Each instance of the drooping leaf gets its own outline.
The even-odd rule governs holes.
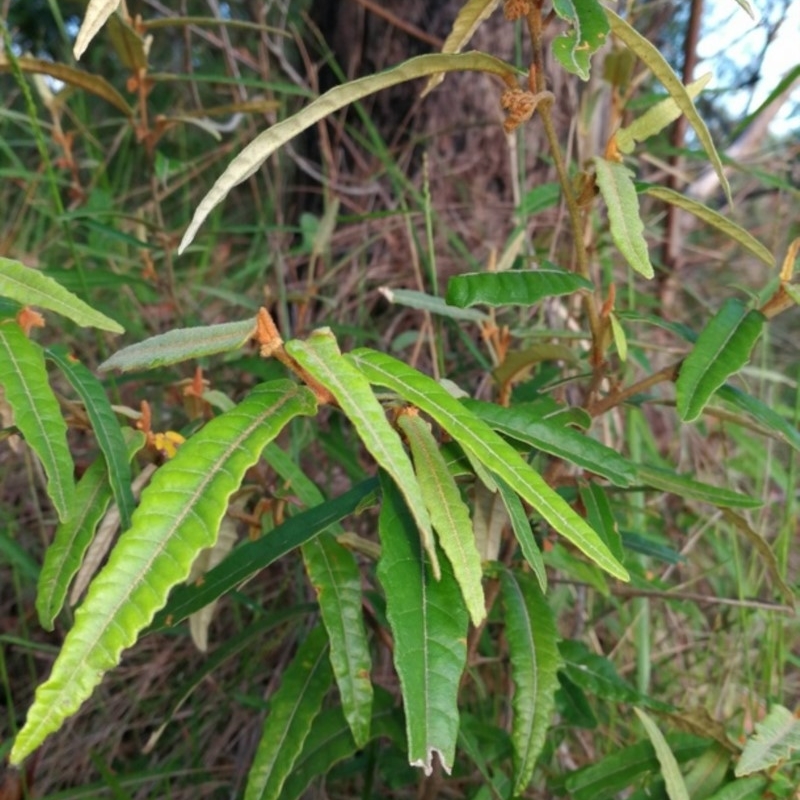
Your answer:
[[[749,737],[735,770],[735,776],[742,777],[756,772],[770,769],[790,758],[794,752],[800,748],[800,720],[786,708],[776,704],[770,710],[766,717],[756,725],[755,733]]]
[[[257,322],[253,319],[237,322],[172,330],[166,333],[152,337],[118,351],[99,366],[100,371],[117,369],[123,372],[139,369],[150,369],[221,353],[233,351],[245,345],[255,332]]]
[[[370,478],[334,499],[291,517],[260,539],[240,545],[217,567],[208,572],[200,585],[177,587],[164,610],[157,615],[152,628],[158,630],[169,628],[183,620],[190,614],[224,594],[297,547],[301,546],[346,516],[356,511],[369,497],[373,496],[377,486],[377,478]]]
[[[662,83],[687,119],[694,130],[719,178],[729,203],[731,202],[730,188],[719,156],[707,127],[695,109],[692,99],[687,90],[656,46],[638,32],[626,21],[606,7],[606,14],[612,31],[630,50],[636,54]]]
[[[481,481],[476,481],[473,492],[473,530],[476,547],[483,562],[490,562],[498,560],[504,530],[510,522],[509,515],[498,488],[492,489],[488,487]]]
[[[5,400],[13,411],[14,423],[41,462],[47,477],[47,491],[62,522],[70,515],[74,499],[73,464],[66,437],[67,427],[49,383],[42,349],[27,338],[17,323],[10,321],[0,325],[0,386],[4,388]]]
[[[176,456],[157,471],[133,517],[132,527],[120,538],[107,563],[91,585],[47,681],[38,688],[25,725],[17,737],[10,759],[17,764],[78,709],[107,671],[118,663],[123,649],[130,646],[163,605],[172,586],[185,580],[198,552],[214,543],[220,521],[232,493],[236,490],[247,469],[257,461],[264,446],[295,416],[314,414],[317,402],[310,390],[282,380],[257,386],[235,409],[213,420],[181,446]]]
[[[130,527],[131,517],[135,504],[131,487],[130,454],[126,445],[123,434],[102,384],[83,364],[70,356],[66,346],[58,345],[47,349],[46,356],[57,364],[82,401],[99,446],[104,456],[110,484],[120,517],[121,525],[123,531]]]
[[[302,641],[294,658],[283,674],[280,686],[271,699],[270,708],[248,778],[243,800],[278,800],[282,795],[282,788],[304,746],[330,686],[332,677],[325,629],[318,625]]]
[[[561,360],[571,365],[578,363],[578,359],[575,351],[563,344],[540,343],[527,347],[522,350],[512,350],[507,353],[502,363],[493,370],[493,376],[499,384],[504,385],[513,380],[519,380],[529,372],[531,367],[543,361]]]
[[[538,449],[564,459],[585,469],[608,478],[616,485],[626,487],[632,484],[635,478],[635,465],[611,448],[584,434],[550,419],[536,418],[534,409],[524,404],[510,407],[503,407],[493,403],[464,399],[463,404],[495,430]]]
[[[677,119],[682,113],[676,101],[670,96],[650,107],[645,113],[633,120],[631,124],[618,130],[614,137],[618,148],[621,153],[628,154],[632,152],[636,143],[643,141],[658,133]],[[694,99],[705,87],[712,77],[711,73],[707,73],[686,86],[686,91],[690,98]]]
[[[474,309],[461,308],[447,304],[444,298],[413,290],[399,289],[383,287],[378,289],[388,302],[411,308],[426,311],[432,314],[458,320],[480,323],[490,320],[488,314]]]
[[[460,587],[473,624],[477,626],[485,619],[486,611],[482,580],[481,558],[476,546],[469,511],[440,451],[438,443],[434,438],[429,425],[416,414],[403,414],[398,419],[398,425],[405,434],[410,447],[422,495],[431,517],[432,524],[437,534],[439,544],[449,559],[455,577]]]
[[[480,25],[492,14],[499,4],[501,0],[467,0],[461,7],[454,22],[453,26],[444,43],[441,52],[446,53],[458,53],[466,46]],[[444,73],[432,75],[422,93],[423,97],[441,83],[444,78]]]
[[[725,380],[743,367],[749,359],[751,351],[760,335],[765,319],[759,311],[748,310],[742,302],[735,298],[729,298],[701,332],[695,345],[683,362],[676,382],[677,410],[682,419],[687,422],[697,419],[710,398],[724,384]]]
[[[341,708],[326,709],[314,720],[313,735],[306,738],[303,749],[282,789],[281,800],[298,800],[316,777],[327,775],[335,764],[354,755],[363,747],[356,744]],[[402,747],[404,735],[401,713],[395,707],[394,699],[390,693],[377,687],[375,695],[375,704],[370,723],[370,740],[385,738]]]
[[[751,497],[726,489],[717,487],[694,480],[690,477],[665,469],[650,465],[640,464],[637,470],[638,477],[645,484],[659,490],[671,493],[679,497],[696,500],[723,507],[757,508],[764,504],[758,497]]]
[[[610,230],[613,241],[632,269],[648,279],[653,278],[654,272],[650,259],[635,186],[632,172],[622,164],[596,156],[594,160],[595,164],[597,183],[606,205],[608,212]]]
[[[327,328],[313,332],[307,341],[292,340],[286,344],[286,351],[323,386],[332,394],[346,416],[351,420],[363,443],[376,461],[395,481],[406,499],[419,528],[420,534],[434,572],[438,578],[439,567],[431,524],[411,462],[396,431],[387,421],[385,411],[376,398],[366,378],[340,352],[333,334]]]
[[[730,385],[726,384],[716,391],[716,396],[739,409],[749,414],[756,420],[767,428],[780,439],[788,444],[796,450],[800,452],[800,432],[793,424],[753,395],[748,394]]]
[[[661,775],[664,780],[668,797],[672,800],[690,800],[690,796],[676,759],[665,738],[651,717],[639,708],[633,708],[642,723],[652,743],[661,768]]]
[[[553,53],[565,69],[586,81],[590,75],[590,58],[606,41],[609,30],[609,23],[602,5],[596,0],[554,0],[553,9],[559,16],[570,24],[572,30],[556,37],[552,43]]]
[[[89,0],[85,15],[76,39],[73,50],[76,60],[80,60],[88,45],[111,15],[120,6],[120,0]]]
[[[512,742],[514,750],[514,795],[522,794],[531,781],[536,761],[541,752],[555,705],[555,693],[559,685],[557,675],[561,663],[557,647],[558,636],[553,615],[537,582],[530,575],[503,570],[500,577],[503,600],[506,611],[506,631],[512,675],[515,687],[512,703],[514,712],[512,727]]]
[[[86,471],[76,486],[75,501],[72,515],[57,527],[53,540],[45,554],[37,589],[36,607],[42,627],[52,631],[54,619],[62,608],[71,581],[79,568],[97,525],[105,513],[112,498],[112,491],[105,459],[100,455]],[[145,437],[143,433],[127,428],[127,458],[131,459],[144,445]]]
[[[373,690],[370,678],[371,660],[363,619],[361,577],[358,565],[352,553],[338,542],[333,534],[326,531],[303,546],[303,558],[309,578],[316,591],[323,619],[331,644],[330,658],[342,701],[343,710],[352,731],[352,736],[359,748],[364,747],[370,737],[370,723],[372,708]]]
[[[236,156],[197,207],[192,220],[177,250],[181,254],[191,242],[208,214],[220,203],[234,187],[254,174],[268,157],[284,144],[326,117],[344,107],[380,90],[408,81],[442,72],[461,71],[478,71],[504,76],[517,73],[515,67],[489,55],[477,52],[458,54],[430,54],[415,57],[380,73],[355,80],[329,90],[299,112],[273,126],[261,134]]]
[[[0,257],[0,295],[17,301],[25,305],[32,305],[57,312],[83,327],[94,327],[116,333],[121,333],[125,331],[118,323],[97,311],[52,279],[38,271],[12,259]]]
[[[388,387],[425,412],[455,439],[465,451],[469,451],[491,471],[495,473],[526,501],[557,531],[609,573],[623,580],[628,579],[628,573],[611,554],[596,532],[569,506],[517,452],[485,423],[474,415],[435,381],[403,363],[384,354],[364,348],[352,352],[346,357],[359,367],[372,383]]]
[[[569,294],[581,290],[591,290],[593,287],[591,282],[579,275],[552,266],[540,269],[518,270],[510,270],[503,272],[480,272],[457,275],[449,279],[446,298],[449,304],[462,308],[478,304],[483,304],[491,306],[534,305],[547,297]]]
[[[449,774],[453,765],[459,722],[457,698],[459,684],[466,664],[466,642],[468,616],[458,584],[446,559],[442,560],[441,580],[434,580],[422,550],[412,517],[394,482],[383,473],[381,479],[383,497],[379,521],[382,552],[378,568],[378,576],[386,596],[386,613],[394,640],[394,664],[400,679],[405,712],[409,762],[431,775],[433,755],[437,753],[443,769]]]
[[[725,216],[703,204],[667,187],[657,186],[651,186],[646,189],[646,193],[663,201],[679,207],[719,230],[727,236],[740,244],[753,255],[769,267],[773,267],[775,260],[773,254],[760,242],[745,229],[732,221],[729,217]]]

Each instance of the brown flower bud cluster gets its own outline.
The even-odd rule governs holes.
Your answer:
[[[526,17],[532,9],[532,5],[531,0],[506,0],[504,4],[504,16],[510,21],[514,21]]]
[[[513,88],[505,90],[501,96],[501,105],[507,112],[507,116],[503,124],[504,129],[506,133],[511,133],[521,124],[529,120],[533,114],[538,103],[541,98],[537,95],[529,91],[518,88]]]

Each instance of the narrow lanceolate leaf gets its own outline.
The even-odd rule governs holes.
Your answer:
[[[730,783],[706,799],[709,800],[763,800],[764,796],[764,790],[768,783],[768,779],[762,776],[752,776],[745,778],[741,778]]]
[[[453,437],[465,451],[469,451],[491,471],[495,473],[526,501],[558,532],[609,573],[623,580],[628,580],[628,572],[613,556],[595,531],[544,480],[514,449],[484,422],[474,415],[435,381],[392,357],[365,348],[354,351],[346,357],[359,367],[372,383],[388,387],[425,412]]]
[[[340,544],[332,533],[324,532],[303,547],[303,558],[309,578],[316,591],[324,624],[330,640],[331,651],[330,658],[341,697],[343,710],[351,729],[353,738],[360,749],[369,741],[373,691],[370,677],[371,659],[363,619],[361,578],[358,565],[352,553]]]
[[[667,793],[670,800],[690,800],[690,796],[676,759],[664,736],[650,716],[638,708],[633,708],[642,723],[652,743],[661,768],[661,775],[664,780]]]
[[[733,491],[697,481],[688,476],[664,469],[648,465],[638,465],[638,478],[644,483],[661,491],[669,492],[683,498],[697,500],[723,507],[759,508],[763,503],[759,498],[747,496]]]
[[[553,10],[573,27],[570,31],[555,38],[553,42],[553,53],[564,68],[585,80],[589,80],[591,55],[605,43],[609,29],[609,24],[602,5],[596,0],[554,0]]]
[[[53,621],[63,606],[70,583],[80,567],[95,530],[107,509],[112,497],[112,492],[105,460],[101,455],[88,468],[77,485],[73,512],[69,518],[58,526],[52,542],[46,551],[37,588],[36,606],[41,624],[46,630],[53,630]],[[144,445],[146,436],[142,433],[128,428],[127,458],[131,459]]]
[[[648,247],[644,235],[644,227],[641,218],[637,194],[633,180],[633,173],[620,163],[612,162],[598,156],[594,158],[596,171],[597,183],[608,210],[610,232],[615,244],[633,270],[649,279],[653,277],[654,271],[649,259]]]
[[[800,452],[800,432],[793,424],[760,400],[730,385],[725,385],[717,391],[716,396],[728,403],[749,414],[756,420],[767,428],[773,434],[796,450]]]
[[[490,318],[487,313],[473,309],[461,308],[447,304],[444,298],[413,290],[380,287],[379,291],[388,302],[410,308],[422,310],[429,313],[453,319],[477,323],[488,322]]]
[[[302,642],[292,662],[284,673],[280,687],[271,699],[269,712],[249,775],[244,800],[278,800],[282,795],[282,788],[288,778],[318,715],[331,683],[331,672],[327,649],[327,637],[323,626],[317,626]]]
[[[119,662],[123,648],[130,647],[164,604],[171,587],[185,580],[198,553],[215,542],[219,525],[232,493],[237,489],[247,469],[257,461],[263,448],[294,416],[316,412],[316,400],[311,391],[287,381],[276,381],[261,385],[231,411],[216,418],[181,446],[176,456],[157,471],[132,519],[132,527],[120,538],[107,563],[91,585],[47,681],[39,687],[24,727],[18,734],[11,757],[16,764],[30,753],[87,699],[104,674]]]
[[[408,81],[442,72],[461,71],[478,71],[504,76],[516,74],[516,67],[484,53],[469,52],[460,54],[432,54],[415,57],[385,71],[335,87],[322,95],[299,112],[273,126],[261,134],[234,158],[200,203],[180,244],[178,253],[185,250],[208,215],[227,195],[234,187],[254,174],[268,157],[283,145],[324,118],[344,107],[380,90]]]
[[[480,25],[492,14],[499,4],[501,0],[468,0],[461,7],[451,30],[445,41],[441,53],[458,53],[466,46]],[[444,75],[440,73],[432,76],[429,80],[422,94],[423,97],[443,81]]]
[[[66,347],[60,345],[48,349],[46,353],[60,368],[73,388],[82,400],[98,444],[104,456],[110,484],[119,513],[122,531],[129,529],[135,503],[131,487],[131,477],[130,458],[123,434],[102,384],[84,365],[70,356]]]
[[[47,476],[47,491],[60,518],[63,522],[70,514],[74,497],[73,464],[66,438],[67,428],[56,399],[49,385],[42,349],[27,338],[21,328],[14,322],[0,324],[0,386],[4,388],[5,399],[13,411],[14,423],[41,462]]]
[[[400,679],[405,711],[409,762],[431,775],[434,752],[447,774],[452,770],[459,725],[457,698],[459,684],[466,664],[466,642],[468,616],[460,590],[447,560],[443,560],[441,580],[434,580],[425,559],[411,515],[395,484],[384,474],[381,480],[383,495],[379,524],[382,553],[377,573],[386,595],[386,611],[394,641],[394,663]]]
[[[681,110],[673,97],[668,97],[653,106],[629,125],[617,131],[614,138],[620,152],[627,154],[632,152],[636,143],[643,141],[658,133],[677,119],[681,114]],[[700,78],[686,86],[687,93],[692,100],[699,94],[708,83],[712,77],[711,73],[707,73]]]
[[[735,771],[737,777],[745,776],[755,772],[770,769],[787,760],[800,748],[800,720],[790,711],[781,705],[775,705],[761,722],[756,724],[756,731],[748,740]]]
[[[512,702],[514,713],[512,728],[512,742],[514,750],[514,795],[521,794],[531,781],[536,761],[544,745],[546,734],[555,704],[555,693],[559,685],[557,674],[560,662],[557,646],[558,637],[552,612],[535,580],[525,574],[504,570],[501,574],[501,589],[506,612],[506,633],[515,688]]]
[[[417,415],[411,413],[400,415],[398,425],[405,434],[410,447],[421,490],[440,544],[449,560],[474,625],[479,625],[486,616],[485,599],[482,584],[481,558],[477,550],[468,509],[440,451],[428,424]]]
[[[395,481],[406,499],[419,528],[423,543],[430,559],[434,573],[438,578],[439,566],[430,519],[410,460],[397,433],[387,420],[384,410],[376,398],[366,378],[352,363],[341,355],[335,339],[329,329],[314,331],[307,341],[292,340],[286,344],[286,351],[323,386],[332,394],[346,416],[350,419],[364,444],[375,460]]]
[[[84,19],[76,39],[73,50],[76,60],[80,60],[88,45],[114,11],[118,8],[121,0],[89,0]]]
[[[486,272],[461,274],[451,278],[448,283],[447,302],[454,306],[466,307],[478,304],[493,306],[524,305],[533,305],[548,297],[569,294],[582,289],[590,291],[593,287],[591,282],[579,275],[553,267],[527,270],[511,270],[503,272]]]
[[[691,125],[708,156],[719,178],[727,198],[731,202],[730,188],[719,156],[707,127],[699,115],[687,90],[656,46],[640,34],[626,21],[606,7],[605,12],[608,18],[612,31],[630,50],[636,54],[663,84]]]
[[[611,551],[618,560],[622,561],[624,555],[621,535],[608,498],[603,488],[594,482],[585,483],[583,482],[578,485],[579,495],[586,512],[586,517],[592,526],[602,537]]]
[[[116,369],[124,372],[133,370],[154,368],[238,349],[245,345],[257,329],[255,319],[237,322],[181,329],[177,329],[145,340],[120,350],[100,365],[99,369],[105,371]]]
[[[760,242],[745,229],[733,222],[729,217],[725,216],[703,204],[667,187],[651,186],[646,189],[647,194],[681,208],[709,224],[740,244],[753,255],[769,267],[773,267],[775,260],[773,254]]]
[[[727,378],[740,370],[748,361],[753,347],[760,335],[765,319],[759,311],[748,310],[742,302],[735,298],[729,298],[700,334],[692,350],[682,363],[676,384],[677,411],[686,423],[697,419],[713,394],[723,385]]]
[[[636,465],[611,448],[570,427],[566,427],[556,420],[537,417],[535,410],[525,405],[505,407],[483,401],[463,400],[463,404],[494,429],[510,437],[561,458],[584,469],[606,477],[618,486],[627,487],[635,480]]]
[[[123,326],[97,311],[49,277],[34,269],[14,260],[0,257],[0,295],[17,301],[25,305],[30,305],[53,311],[72,320],[82,327],[94,327],[116,333],[124,332]]]

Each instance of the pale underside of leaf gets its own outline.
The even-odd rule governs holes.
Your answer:
[[[792,753],[800,748],[800,720],[786,708],[776,704],[771,709],[766,718],[756,724],[756,731],[748,740],[735,771],[737,777],[745,776],[757,771],[769,769],[791,757]]]
[[[76,60],[80,60],[88,45],[115,10],[119,7],[121,0],[89,0],[84,19],[76,39],[73,52]]]
[[[470,52],[458,54],[427,54],[410,59],[397,66],[375,75],[365,77],[334,88],[319,97],[302,110],[265,131],[242,150],[229,165],[200,203],[178,249],[179,254],[185,250],[208,215],[227,195],[236,186],[254,174],[268,157],[285,143],[334,112],[371,94],[398,84],[440,72],[461,71],[477,71],[495,74],[501,77],[516,73],[516,67],[484,53]]]

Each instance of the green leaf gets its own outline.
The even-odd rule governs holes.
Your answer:
[[[732,221],[729,217],[725,216],[703,204],[667,187],[655,186],[650,186],[644,192],[649,195],[681,208],[690,213],[723,233],[740,244],[753,255],[769,267],[773,267],[775,262],[773,254],[760,242],[746,230]]]
[[[382,553],[377,574],[386,595],[386,613],[394,639],[394,663],[400,679],[405,711],[409,761],[412,766],[421,766],[427,775],[431,774],[433,754],[437,753],[443,769],[450,774],[453,765],[459,722],[457,699],[459,685],[466,663],[466,642],[468,616],[460,590],[447,560],[443,560],[441,580],[434,581],[428,569],[411,515],[394,482],[382,473],[381,481],[383,496],[379,525]]]
[[[531,781],[536,761],[544,745],[546,734],[555,705],[555,692],[559,685],[557,674],[560,664],[557,643],[558,637],[552,612],[537,582],[525,574],[503,570],[500,577],[503,600],[506,611],[506,638],[508,643],[512,674],[515,687],[512,703],[514,714],[512,726],[512,742],[514,750],[514,795],[521,794]]]
[[[663,735],[650,716],[638,708],[633,708],[642,723],[652,743],[661,768],[661,774],[666,786],[666,790],[670,800],[691,800],[676,759]]]
[[[152,627],[153,630],[167,629],[183,620],[189,615],[237,586],[295,548],[304,544],[346,516],[358,510],[377,488],[377,478],[370,478],[338,497],[311,509],[293,516],[260,539],[240,545],[219,566],[207,572],[200,586],[178,586],[172,594],[169,603],[157,616]]]
[[[343,709],[358,747],[363,748],[370,737],[370,723],[373,695],[372,683],[370,679],[371,659],[363,619],[361,577],[359,567],[352,553],[340,544],[332,533],[324,532],[303,546],[303,558],[309,578],[316,592],[323,620],[331,645],[330,658],[342,701]]]
[[[149,369],[235,350],[244,346],[257,330],[255,318],[237,322],[173,330],[137,343],[118,351],[99,366],[101,372],[116,369],[125,372],[140,369]]]
[[[280,686],[270,701],[270,709],[248,778],[243,800],[278,800],[282,795],[283,785],[289,777],[307,739],[330,686],[332,677],[325,629],[318,625],[302,641],[294,658],[283,674]]]
[[[641,142],[656,134],[676,120],[681,114],[681,110],[673,97],[668,97],[653,106],[629,125],[618,130],[614,137],[619,151],[625,154],[630,154],[633,150],[636,143]],[[712,77],[712,73],[707,73],[698,79],[686,86],[686,93],[693,99],[700,94]]]
[[[129,529],[135,503],[131,487],[132,478],[130,464],[131,455],[128,451],[123,434],[102,384],[84,365],[70,356],[66,347],[61,345],[46,349],[46,356],[56,363],[83,402],[99,446],[104,456],[110,484],[119,513],[122,531]]]
[[[756,420],[766,427],[780,439],[788,444],[796,450],[800,452],[800,432],[793,424],[760,400],[730,385],[726,384],[716,391],[716,395],[724,401],[751,415]]]
[[[723,169],[722,163],[707,127],[695,109],[692,99],[687,90],[656,46],[638,32],[626,21],[606,7],[605,11],[612,31],[630,50],[636,54],[662,83],[685,116],[695,132],[719,178],[729,203],[732,203],[729,185]]]
[[[462,404],[495,430],[535,448],[556,456],[589,471],[606,477],[618,486],[628,487],[635,480],[636,466],[616,451],[580,432],[549,419],[534,417],[536,411],[525,404],[509,407],[503,407],[493,403],[465,399]]]
[[[379,290],[388,302],[410,308],[426,311],[432,314],[458,320],[462,320],[480,324],[490,319],[489,315],[483,312],[472,309],[461,308],[447,304],[443,298],[427,294],[419,291],[381,287]]]
[[[648,248],[645,238],[633,173],[622,164],[597,156],[593,159],[595,163],[597,183],[608,210],[610,230],[613,241],[632,269],[650,280],[654,275],[654,270],[650,262]]]
[[[756,725],[755,733],[749,737],[735,770],[735,776],[742,777],[760,771],[771,769],[789,759],[796,750],[800,749],[800,720],[786,708],[776,704],[770,710],[766,717]]]
[[[311,391],[287,381],[276,381],[256,387],[235,409],[213,420],[180,447],[176,456],[156,472],[133,517],[132,527],[121,536],[105,567],[94,579],[47,681],[39,687],[24,727],[18,735],[10,758],[17,764],[70,716],[91,693],[105,672],[118,664],[123,649],[130,646],[163,605],[172,586],[185,580],[197,553],[214,543],[220,522],[232,493],[237,489],[247,469],[257,462],[263,448],[295,415],[316,413],[316,401]]]
[[[648,465],[640,464],[637,471],[639,478],[642,482],[661,491],[668,492],[682,498],[697,500],[719,506],[726,507],[756,508],[762,506],[763,502],[758,498],[751,497],[729,490],[696,481],[689,477],[670,470]]]
[[[286,344],[286,351],[316,380],[332,394],[346,416],[350,419],[363,443],[380,467],[390,474],[407,500],[418,526],[423,543],[435,574],[438,578],[439,567],[430,520],[411,462],[396,431],[388,422],[383,408],[374,395],[368,381],[352,363],[341,355],[333,335],[327,328],[313,332],[307,341],[292,340]]]
[[[700,334],[696,343],[681,365],[676,383],[677,409],[682,419],[687,422],[697,419],[710,398],[725,382],[727,378],[743,367],[749,359],[751,351],[760,335],[765,319],[760,312],[747,309],[743,303],[735,298],[729,298]]]
[[[273,126],[261,134],[236,156],[199,204],[178,249],[179,254],[185,250],[208,215],[227,195],[236,186],[254,174],[268,157],[283,145],[318,122],[342,108],[380,90],[408,81],[442,72],[461,71],[485,72],[503,77],[517,72],[515,67],[487,54],[476,52],[459,54],[431,54],[415,57],[380,73],[355,80],[329,90],[299,112]]]
[[[614,557],[622,562],[624,557],[622,539],[608,498],[603,488],[594,482],[580,482],[578,488],[581,501],[586,511],[587,520],[594,530],[600,534]]]
[[[125,329],[116,322],[97,311],[67,290],[54,280],[17,261],[0,257],[0,295],[17,301],[25,305],[30,305],[54,311],[83,327],[94,327],[116,333],[123,333]]]
[[[112,491],[105,459],[100,455],[90,466],[77,484],[73,512],[71,516],[57,528],[52,542],[46,551],[37,587],[36,607],[42,627],[52,631],[55,618],[62,608],[70,583],[78,570],[97,526],[104,515],[112,497]],[[145,438],[143,433],[126,428],[127,442],[127,455],[128,461],[144,446]]]
[[[627,361],[628,348],[626,335],[622,326],[616,314],[612,312],[608,316],[611,327],[612,334],[617,350],[620,359],[623,363]]]
[[[759,776],[753,776],[734,781],[718,791],[707,800],[762,800],[764,793],[763,791],[766,787],[768,782],[766,778]]]
[[[731,751],[716,741],[695,763],[685,777],[685,783],[690,797],[694,800],[706,800],[722,785],[725,780],[731,764]]]
[[[609,30],[609,23],[602,5],[596,0],[553,0],[553,10],[573,27],[572,31],[555,37],[552,45],[553,53],[565,69],[586,81],[590,75],[590,58],[606,41]]]
[[[609,573],[623,580],[627,580],[628,573],[611,554],[596,532],[569,506],[517,452],[484,422],[475,416],[435,381],[401,362],[386,355],[365,348],[354,351],[347,356],[364,372],[372,383],[388,387],[425,412],[455,439],[465,450],[470,452],[490,470],[495,473],[526,501],[558,532]]]
[[[574,350],[566,345],[542,343],[529,346],[521,350],[512,350],[507,353],[502,363],[497,366],[492,373],[496,381],[502,385],[529,372],[531,366],[543,361],[556,360],[562,360],[571,365],[579,364],[579,360]]]
[[[483,272],[460,274],[449,279],[447,293],[447,302],[453,306],[466,307],[478,304],[485,304],[490,306],[533,305],[547,297],[569,294],[582,289],[590,290],[594,287],[591,282],[579,275],[554,267],[549,268],[522,270],[510,270],[503,272]]]
[[[73,464],[66,437],[67,429],[56,398],[50,388],[42,349],[28,338],[15,322],[0,323],[0,381],[5,393],[5,399],[13,411],[14,423],[41,462],[48,479],[47,491],[62,522],[71,514],[74,499]]]
[[[398,419],[398,425],[405,434],[410,447],[421,491],[440,545],[449,559],[455,577],[461,589],[466,606],[474,625],[478,625],[486,618],[486,606],[482,583],[481,557],[476,547],[469,511],[452,476],[427,423],[415,414],[402,414]]]
[[[314,721],[313,736],[307,737],[303,749],[282,789],[281,800],[299,800],[314,779],[328,774],[335,764],[354,755],[363,747],[356,744],[340,707],[324,710]],[[393,695],[377,687],[375,695],[375,706],[371,717],[370,740],[385,737],[397,745],[402,745],[403,739],[402,717],[395,707]]]

